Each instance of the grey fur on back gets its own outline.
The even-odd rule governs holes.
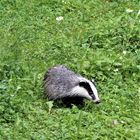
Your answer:
[[[71,95],[67,93],[70,93],[71,89],[78,85],[80,81],[78,77],[82,77],[80,75],[76,74],[72,71],[70,70],[66,67],[62,65],[57,65],[59,66],[56,66],[52,68],[47,71],[44,77],[44,81],[45,93],[48,97],[50,100],[54,100],[62,97],[69,96]]]

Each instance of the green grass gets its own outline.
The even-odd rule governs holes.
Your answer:
[[[138,15],[140,3],[138,0],[40,0],[31,0],[27,1],[23,0],[1,0],[0,3],[0,140],[10,140],[29,139],[36,140],[87,140],[140,140],[140,52],[140,15]],[[52,103],[43,98],[43,90],[41,86],[44,73],[50,67],[58,64],[64,64],[76,72],[90,79],[94,78],[96,82],[98,91],[103,103],[96,105],[86,100],[86,104],[83,108],[79,109],[74,105],[72,109],[61,107],[52,107]],[[55,21],[58,16],[64,16],[62,21]],[[125,11],[132,8],[133,12],[129,13]]]

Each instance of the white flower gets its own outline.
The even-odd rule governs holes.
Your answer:
[[[22,88],[19,86],[18,85],[16,90],[18,91],[18,90]]]
[[[127,14],[128,13],[132,13],[134,11],[131,9],[126,9]]]
[[[63,3],[66,4],[66,1],[62,0]]]
[[[138,95],[140,95],[140,87],[138,90]]]
[[[117,68],[113,71],[115,72],[118,72],[119,70]]]
[[[123,124],[126,122],[123,121],[119,121]]]
[[[138,12],[138,15],[140,15],[140,9]]]
[[[123,51],[124,56],[127,52],[125,51]]]
[[[63,20],[63,17],[61,16],[59,16],[55,18],[57,19],[55,20],[59,21]]]
[[[113,122],[114,125],[117,125],[118,123],[117,119],[116,121],[115,119]]]
[[[118,58],[122,60],[124,58],[121,56]]]
[[[95,83],[95,80],[93,79],[90,80],[94,83]]]

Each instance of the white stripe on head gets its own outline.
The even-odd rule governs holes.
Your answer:
[[[80,87],[79,85],[73,88],[72,89],[71,91],[64,94],[59,95],[54,98],[55,99],[66,97],[76,97],[77,96],[89,99],[90,100],[92,100],[92,97],[89,95],[87,90],[83,87]]]
[[[95,102],[101,100],[99,99],[97,90],[95,86],[91,81],[87,79],[82,77],[82,79],[80,76],[79,80],[80,78],[80,82],[85,82],[89,83],[90,86],[92,90],[95,97],[94,103]],[[90,95],[89,94],[89,96],[90,96]]]
[[[92,97],[90,96],[85,88],[78,86],[77,86],[73,88],[69,95],[74,96],[78,96],[86,98],[90,100],[92,100]]]

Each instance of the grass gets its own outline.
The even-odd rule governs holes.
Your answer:
[[[88,140],[140,140],[140,84],[140,16],[138,14],[140,2],[137,0],[68,0],[31,0],[27,1],[23,0],[2,0],[0,3],[0,66],[0,139],[17,140],[21,139],[44,140],[75,140],[79,139]],[[65,64],[76,72],[90,79],[94,78],[96,82],[99,95],[102,101],[102,104],[96,105],[86,100],[86,104],[83,108],[79,109],[74,105],[72,109],[61,107],[54,107],[52,102],[49,102],[42,97],[43,91],[41,86],[44,73],[50,67],[58,64]],[[60,22],[55,19],[60,16],[64,17]],[[127,9],[133,9],[129,14]]]

